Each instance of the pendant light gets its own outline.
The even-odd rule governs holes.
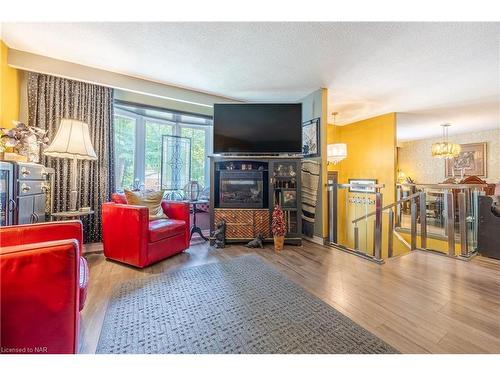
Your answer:
[[[347,144],[343,143],[333,143],[335,144],[331,144],[327,145],[327,156],[328,164],[332,164],[334,165],[345,159],[347,156]],[[338,112],[334,112],[332,113],[333,117],[333,125],[336,125],[336,117],[338,114]]]
[[[449,142],[448,137],[448,129],[452,124],[446,123],[441,125],[443,129],[443,138],[441,142],[433,143],[431,151],[433,157],[438,158],[450,159],[454,158],[458,156],[461,150],[460,145],[452,142]]]

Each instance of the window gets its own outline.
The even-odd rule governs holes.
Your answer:
[[[114,138],[115,160],[115,183],[117,187],[129,186],[133,185],[135,165],[135,149],[136,127],[136,120],[133,118],[121,115],[114,115]]]
[[[162,135],[173,135],[175,124],[156,121],[146,120],[145,123],[145,169],[144,184],[147,189],[160,190],[161,153],[162,151]]]
[[[207,186],[205,178],[207,156],[206,149],[207,136],[204,127],[195,127],[181,126],[180,130],[181,132],[180,136],[192,139],[191,140],[191,179],[199,182],[203,186]]]
[[[168,111],[147,109],[127,105],[115,104],[114,123],[116,184],[118,190],[138,186],[153,190],[166,189],[171,189],[171,186],[179,186],[171,181],[161,181],[162,165],[162,151],[167,143],[163,136],[168,136],[168,142],[189,139],[190,151],[182,153],[184,159],[182,165],[189,163],[189,176],[183,176],[183,180],[187,179],[196,181],[203,187],[209,186],[209,165],[207,156],[212,152],[212,120],[201,116],[180,114]],[[174,178],[180,171],[175,170],[180,164],[168,161],[163,167],[164,179]],[[186,174],[186,169],[182,169],[182,173]]]

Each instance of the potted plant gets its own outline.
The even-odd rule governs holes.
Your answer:
[[[276,205],[274,208],[272,216],[272,231],[274,239],[274,244],[275,250],[279,251],[283,249],[284,245],[284,236],[286,232],[285,222],[284,218],[284,214],[280,206]]]

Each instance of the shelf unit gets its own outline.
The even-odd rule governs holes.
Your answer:
[[[302,240],[301,211],[301,186],[300,171],[302,156],[276,157],[265,157],[259,156],[255,157],[245,156],[238,157],[210,156],[211,181],[210,202],[210,223],[211,231],[215,230],[216,218],[225,217],[232,218],[226,224],[231,226],[226,233],[239,233],[239,238],[226,236],[228,242],[241,242],[251,240],[250,236],[244,238],[240,237],[243,231],[236,231],[234,227],[250,224],[248,220],[240,223],[236,218],[241,217],[249,218],[242,213],[254,209],[253,217],[268,217],[268,230],[264,231],[266,236],[266,241],[272,241],[271,224],[272,212],[275,204],[280,204],[284,212],[287,231],[285,238],[287,244],[300,245]],[[248,165],[252,166],[250,171],[263,171],[264,196],[262,207],[243,207],[233,208],[221,207],[220,200],[220,178],[221,172],[228,170],[240,172],[248,171]],[[258,230],[247,228],[246,233],[255,235]],[[266,209],[268,214],[262,216]]]

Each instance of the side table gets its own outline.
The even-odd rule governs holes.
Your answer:
[[[195,232],[196,233],[204,240],[208,242],[208,238],[203,235],[201,228],[197,226],[196,219],[196,215],[198,211],[196,206],[199,204],[206,204],[209,202],[206,200],[197,200],[195,201],[188,201],[192,208],[193,218],[193,224],[191,228],[190,235],[190,240]]]
[[[85,217],[94,214],[94,211],[90,210],[91,211],[69,211],[55,212],[50,215],[55,219],[53,220],[70,220],[77,219],[81,217]]]

